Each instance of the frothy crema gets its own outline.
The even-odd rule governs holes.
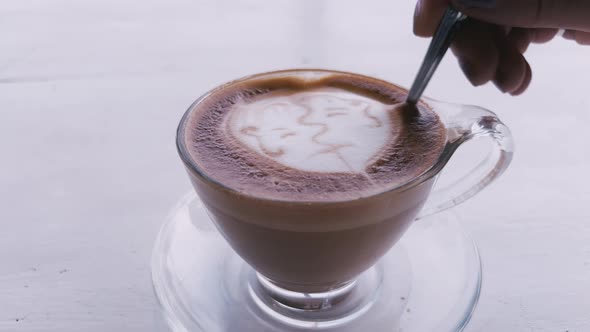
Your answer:
[[[399,107],[405,99],[406,91],[392,84],[367,77],[343,73],[329,74],[318,72],[316,76],[294,73],[289,75],[239,81],[213,91],[189,113],[184,125],[184,142],[193,164],[210,179],[236,192],[255,197],[275,200],[298,201],[339,201],[367,197],[401,185],[415,178],[433,166],[444,147],[446,136],[445,129],[437,115],[425,105],[413,110],[404,109]]]
[[[393,134],[388,115],[393,106],[359,95],[355,95],[337,88],[319,88],[314,90],[287,93],[283,91],[272,92],[249,101],[239,101],[232,108],[226,120],[226,131],[238,141],[259,154],[285,166],[303,171],[326,173],[334,172],[351,173],[364,173],[366,168],[386,146],[389,136]]]

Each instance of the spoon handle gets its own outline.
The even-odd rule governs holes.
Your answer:
[[[467,16],[450,6],[446,11],[432,39],[425,57],[411,88],[408,95],[406,102],[410,104],[416,104],[424,91],[441,61],[449,47],[455,34],[459,27],[461,22],[465,20]]]

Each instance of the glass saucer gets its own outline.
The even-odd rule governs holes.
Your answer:
[[[361,296],[358,307],[343,319],[337,321],[311,320],[283,317],[277,307],[257,294],[256,273],[235,253],[218,232],[196,194],[192,192],[183,197],[171,212],[157,237],[152,258],[152,274],[154,289],[164,315],[171,329],[176,332],[221,332],[320,331],[356,331],[389,332],[462,331],[468,322],[478,300],[481,286],[481,262],[476,246],[463,230],[455,214],[447,212],[415,222],[400,241],[372,268],[362,274],[354,285]]]

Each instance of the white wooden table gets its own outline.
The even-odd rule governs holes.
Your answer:
[[[2,0],[0,8],[0,331],[165,331],[152,293],[149,269],[150,252],[156,233],[170,207],[191,187],[174,149],[175,126],[187,106],[204,91],[226,80],[255,72],[297,66],[318,66],[362,72],[409,85],[428,42],[413,37],[410,31],[413,1],[373,0],[363,7],[360,1],[332,0],[169,0]],[[480,303],[467,331],[590,331],[590,117],[590,50],[561,40],[544,47],[532,47],[528,53],[535,77],[528,94],[518,98],[501,95],[491,86],[475,89],[462,77],[452,56],[446,59],[428,91],[432,97],[483,105],[496,111],[513,130],[518,149],[512,168],[499,182],[457,210],[480,246],[484,264],[484,286]]]

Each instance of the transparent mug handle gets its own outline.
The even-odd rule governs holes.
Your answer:
[[[507,168],[512,160],[514,147],[511,132],[493,112],[477,106],[464,105],[445,103],[429,99],[424,100],[431,106],[445,124],[448,136],[447,145],[441,157],[441,169],[447,163],[458,148],[464,143],[475,139],[486,138],[492,140],[493,144],[490,152],[484,160],[460,178],[442,188],[435,187],[429,198],[417,219],[423,218],[451,208],[471,198],[499,177]]]

